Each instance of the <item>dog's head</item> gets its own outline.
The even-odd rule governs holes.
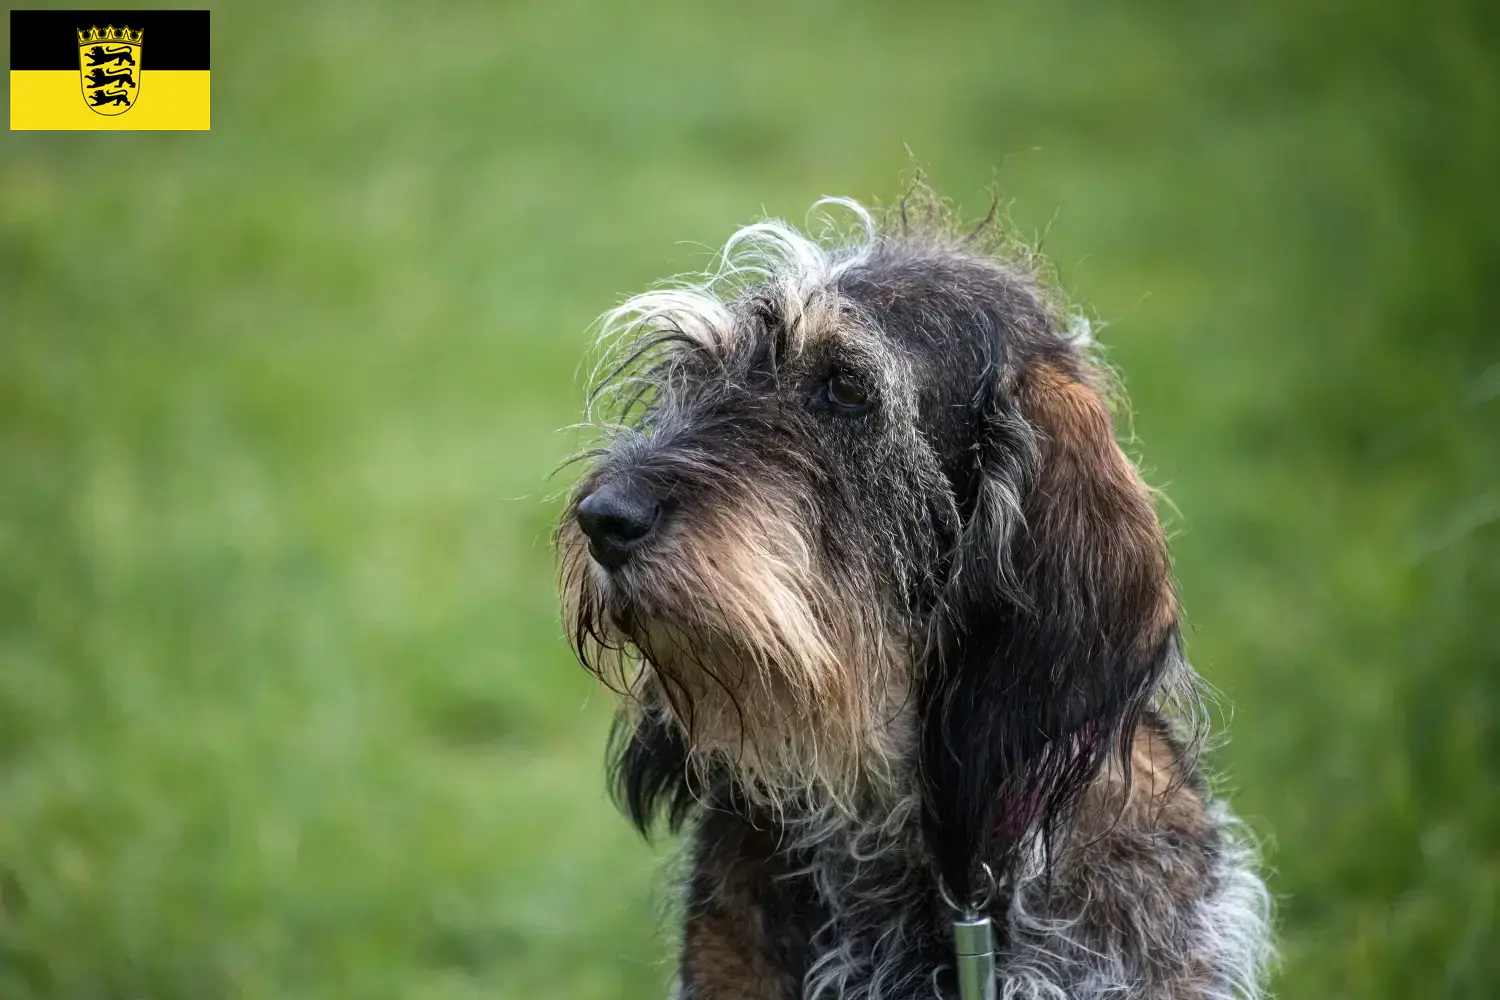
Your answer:
[[[1098,369],[1078,337],[1068,335],[1026,255],[984,249],[953,233],[932,211],[920,226],[883,229],[859,206],[839,201],[864,227],[860,235],[824,245],[775,222],[751,226],[731,238],[718,271],[701,282],[645,293],[607,315],[593,398],[603,438],[566,509],[558,534],[565,613],[580,658],[626,696],[619,764],[626,803],[641,824],[663,803],[681,810],[708,775],[720,775],[751,801],[834,801],[856,810],[901,790],[922,794],[927,842],[951,886],[963,892],[975,857],[1001,857],[1065,808],[1127,731],[1174,660],[1177,616],[1164,541],[1148,490],[1115,442]]]

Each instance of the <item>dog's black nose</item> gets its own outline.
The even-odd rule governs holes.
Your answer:
[[[651,532],[659,516],[659,505],[649,492],[612,482],[597,489],[579,503],[576,513],[578,523],[589,539],[590,552],[596,560],[607,569],[614,570],[624,565],[631,553]]]

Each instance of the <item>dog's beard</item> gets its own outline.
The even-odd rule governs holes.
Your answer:
[[[790,526],[799,522],[766,498],[738,497],[711,515],[693,512],[612,576],[591,561],[584,538],[570,518],[559,532],[565,611],[580,659],[623,699],[625,712],[659,712],[684,732],[692,766],[704,774],[728,767],[751,800],[780,811],[829,804],[853,812],[885,795],[906,778],[900,766],[910,735],[911,650],[870,588],[838,582],[819,565],[813,545]]]

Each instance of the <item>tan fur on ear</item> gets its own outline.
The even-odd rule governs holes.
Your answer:
[[[1151,625],[1143,639],[1153,640],[1175,624],[1178,615],[1177,600],[1172,587],[1165,538],[1148,488],[1115,439],[1109,412],[1102,395],[1088,383],[1049,364],[1039,365],[1021,377],[1022,410],[1045,435],[1036,501],[1027,510],[1028,523],[1047,546],[1062,546],[1068,558],[1098,560],[1091,568],[1114,581],[1115,585],[1138,593],[1143,619]],[[1087,537],[1100,544],[1082,544]]]

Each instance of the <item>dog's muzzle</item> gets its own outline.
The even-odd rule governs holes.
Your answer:
[[[594,560],[609,571],[617,570],[626,564],[633,553],[643,545],[655,530],[661,515],[661,505],[649,491],[641,487],[619,482],[609,482],[593,491],[578,504],[576,511],[577,522],[589,541],[589,550]]]

